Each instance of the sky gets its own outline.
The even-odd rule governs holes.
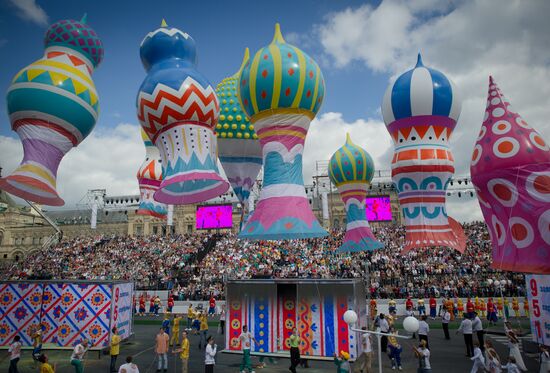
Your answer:
[[[385,89],[392,80],[415,65],[417,52],[422,52],[424,64],[442,71],[456,84],[463,98],[462,112],[451,141],[455,157],[456,175],[467,175],[473,147],[483,119],[488,85],[488,75],[492,75],[515,109],[546,139],[550,138],[550,62],[550,27],[547,22],[550,6],[548,1],[490,0],[466,1],[444,0],[324,1],[320,0],[203,2],[98,1],[0,0],[0,54],[3,58],[0,73],[0,92],[6,92],[13,77],[20,69],[40,58],[43,52],[43,38],[48,25],[60,19],[79,19],[86,12],[88,21],[102,39],[105,50],[104,60],[94,73],[93,78],[100,97],[100,117],[92,134],[64,157],[58,173],[58,190],[68,207],[74,207],[89,189],[106,188],[109,195],[138,194],[138,187],[135,175],[145,155],[135,111],[135,97],[145,74],[139,58],[139,45],[145,34],[159,27],[161,20],[190,34],[197,42],[199,69],[214,85],[238,70],[245,46],[253,53],[271,41],[275,22],[279,22],[285,39],[305,51],[319,63],[326,81],[326,97],[319,113],[311,125],[304,153],[304,171],[306,182],[310,182],[317,160],[327,160],[344,143],[346,132],[372,155],[378,170],[389,170],[394,147],[382,121],[380,106]],[[0,106],[0,165],[5,176],[16,168],[22,157],[22,148],[16,134],[11,130],[5,104]],[[476,200],[453,196],[448,199],[448,213],[461,221],[479,220],[482,216]]]

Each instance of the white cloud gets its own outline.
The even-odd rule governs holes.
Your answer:
[[[37,4],[35,0],[9,0],[13,6],[17,8],[17,15],[21,18],[37,24],[41,26],[48,26],[48,16],[42,7]]]
[[[97,128],[77,147],[72,149],[62,160],[58,171],[57,186],[58,193],[66,202],[66,208],[74,208],[89,189],[107,189],[108,195],[118,195],[139,194],[136,173],[142,162],[145,155],[145,149],[140,134],[140,126],[122,123],[114,127],[105,129]],[[16,168],[23,157],[21,145],[19,139],[8,137],[0,136],[0,164],[4,168],[2,173],[5,177]]]

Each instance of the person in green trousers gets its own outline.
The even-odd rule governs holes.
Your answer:
[[[88,340],[85,339],[75,346],[73,351],[71,357],[70,363],[75,367],[75,373],[83,373],[83,365],[82,363],[84,356],[88,349]]]
[[[243,357],[241,362],[240,369],[241,373],[244,373],[246,368],[250,373],[254,373],[254,370],[252,369],[250,353],[251,349],[251,342],[258,344],[256,340],[248,330],[247,325],[243,325],[243,330],[239,338],[241,345],[243,353]]]

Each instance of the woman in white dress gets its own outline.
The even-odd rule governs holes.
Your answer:
[[[509,341],[508,345],[509,347],[509,356],[514,357],[516,365],[519,369],[523,371],[528,371],[524,363],[519,347],[519,340],[513,330],[509,329],[507,332],[507,336]]]
[[[501,373],[502,371],[500,358],[498,354],[494,348],[490,340],[485,340],[485,357],[486,365],[485,369],[491,373]]]
[[[539,354],[540,360],[540,366],[539,373],[546,373],[550,372],[550,355],[548,346],[542,345],[541,343],[540,348],[540,356]]]

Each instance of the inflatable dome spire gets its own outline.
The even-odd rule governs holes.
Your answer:
[[[346,234],[339,251],[348,252],[371,250],[382,248],[383,244],[376,240],[370,228],[366,215],[365,201],[369,184],[372,180],[374,173],[374,163],[370,155],[362,148],[354,144],[351,139],[348,133],[346,136],[346,143],[334,153],[329,162],[329,175],[330,179],[338,189],[344,202],[347,216]]]
[[[218,120],[219,110],[218,99],[211,84],[196,68],[196,46],[192,37],[179,29],[169,27],[163,19],[161,27],[147,34],[141,43],[140,52],[141,60],[148,74],[140,88],[137,99],[138,118],[145,132],[161,153],[163,172],[163,181],[154,196],[156,201],[168,204],[189,204],[205,201],[225,193],[229,187],[229,183],[220,176],[217,165],[217,142],[214,128]]]
[[[264,169],[263,182],[260,198],[253,213],[247,221],[239,236],[246,239],[291,239],[326,236],[326,232],[320,225],[310,208],[304,187],[302,169],[302,154],[310,122],[315,116],[321,105],[324,95],[324,80],[319,67],[312,58],[296,47],[286,43],[281,34],[279,25],[276,23],[273,41],[254,55],[253,59],[245,64],[240,74],[238,93],[241,105],[253,124],[262,148]]]
[[[220,113],[219,120],[216,126],[218,141],[218,155],[223,168],[236,196],[242,205],[242,213],[241,220],[244,220],[247,210],[250,193],[262,166],[262,154],[259,140],[254,130],[254,125],[250,123],[249,119],[241,107],[237,92],[239,74],[249,59],[249,50],[246,48],[242,64],[237,73],[230,77],[223,79],[217,87],[216,92],[220,101]]]
[[[166,218],[167,212],[167,206],[154,200],[153,195],[158,189],[162,181],[162,166],[159,151],[149,138],[142,127],[141,132],[141,136],[145,146],[146,152],[146,157],[137,174],[140,191],[140,200],[139,207],[136,214],[141,215],[148,215],[162,219]]]
[[[487,106],[483,123],[474,148],[470,169],[472,181],[476,189],[477,195],[491,238],[493,249],[493,267],[499,269],[520,272],[550,274],[550,263],[547,250],[550,244],[550,147],[537,131],[527,124],[523,118],[511,108],[510,104],[490,76]]]
[[[45,48],[44,57],[22,69],[14,78],[8,90],[7,97],[8,112],[12,128],[19,136],[23,144],[24,158],[18,168],[10,175],[0,180],[0,189],[27,200],[46,205],[59,206],[65,204],[56,191],[58,165],[64,155],[79,144],[90,134],[98,118],[99,103],[96,89],[90,75],[103,59],[103,47],[101,41],[93,29],[87,24],[85,15],[81,21],[71,20],[61,20],[48,27],[44,42]]]
[[[456,236],[449,224],[445,206],[446,187],[454,173],[454,159],[449,146],[449,139],[458,119],[461,108],[461,102],[454,84],[442,73],[434,69],[425,67],[419,54],[416,66],[398,77],[394,83],[389,86],[383,98],[382,111],[385,123],[395,145],[395,150],[392,162],[392,178],[398,190],[399,201],[403,212],[406,234],[404,251],[422,247],[445,246],[461,250]]]

